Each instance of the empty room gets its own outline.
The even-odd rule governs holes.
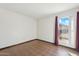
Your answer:
[[[0,3],[0,56],[79,56],[79,35],[78,37],[79,33],[79,4],[77,3]]]

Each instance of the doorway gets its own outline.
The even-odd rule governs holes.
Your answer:
[[[58,17],[58,39],[59,45],[67,46],[67,48],[70,44],[71,46],[71,19],[68,17],[64,16],[62,17]]]

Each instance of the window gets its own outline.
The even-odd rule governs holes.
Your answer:
[[[69,25],[70,23],[70,19],[67,17],[63,17],[59,19],[59,24],[64,25]]]

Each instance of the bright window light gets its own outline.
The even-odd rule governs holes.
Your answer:
[[[59,24],[64,25],[69,25],[70,23],[70,19],[67,17],[63,17],[59,19]]]

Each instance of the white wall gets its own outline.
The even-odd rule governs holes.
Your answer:
[[[37,30],[38,32],[38,38],[43,40],[48,41],[54,43],[55,35],[55,19],[54,21],[55,17],[54,16],[50,17],[52,16],[49,16],[42,19],[39,19],[38,22],[38,26],[37,24],[38,28]]]
[[[62,12],[51,15],[50,15],[46,17],[44,17],[40,19],[38,19],[38,38],[43,40],[48,41],[54,43],[55,35],[55,16],[62,17],[63,16],[67,16],[71,18],[72,21],[73,19],[73,24],[70,26],[72,26],[71,35],[72,33],[71,38],[71,45],[66,45],[69,47],[75,48],[76,46],[75,47],[76,35],[76,15],[77,9],[73,9],[69,10]]]
[[[0,9],[0,48],[6,47],[12,45],[24,42],[29,40],[36,39],[36,34],[37,36],[36,30],[36,26],[37,28],[36,24],[36,20],[26,16],[22,15],[21,14],[9,11],[8,10]]]

